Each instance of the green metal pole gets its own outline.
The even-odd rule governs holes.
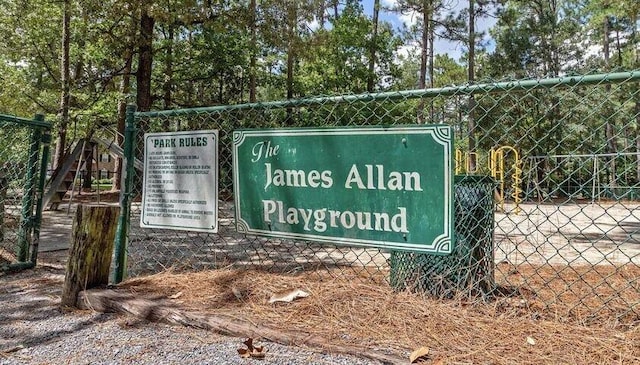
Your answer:
[[[18,234],[18,245],[16,255],[18,262],[26,262],[31,238],[31,229],[33,225],[32,219],[33,209],[33,198],[35,190],[37,171],[37,165],[40,148],[40,144],[42,137],[42,132],[40,128],[35,128],[31,137],[28,162],[27,171],[23,193],[20,228]],[[44,119],[44,115],[36,115],[35,120],[40,121]]]
[[[37,260],[40,234],[42,220],[43,202],[46,179],[47,167],[49,160],[51,137],[51,131],[50,128],[45,130],[42,140],[43,148],[42,157],[40,167],[39,178],[36,196],[37,196],[36,205],[36,210],[34,222],[33,240],[30,260],[34,265],[37,264]]]
[[[120,206],[121,212],[118,223],[114,245],[115,266],[111,282],[116,284],[121,282],[126,276],[126,257],[130,215],[130,199],[132,190],[134,169],[134,146],[136,134],[135,119],[134,114],[137,108],[133,105],[128,105],[126,111],[126,117],[124,141],[123,149],[125,162],[122,174],[124,181],[120,195]]]

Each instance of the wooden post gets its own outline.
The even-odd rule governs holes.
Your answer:
[[[116,206],[94,205],[79,205],[73,222],[72,239],[63,289],[62,298],[62,306],[76,307],[78,293],[82,290],[108,284],[109,272],[113,250],[113,246],[120,208]]]

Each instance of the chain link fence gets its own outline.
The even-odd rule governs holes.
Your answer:
[[[306,270],[328,270],[337,275],[346,270],[358,272],[364,279],[384,277],[396,290],[413,290],[441,297],[463,296],[468,298],[525,297],[531,311],[569,315],[584,321],[607,313],[622,321],[637,321],[640,317],[640,89],[640,71],[605,74],[570,76],[550,79],[498,82],[433,89],[330,97],[135,114],[136,139],[131,144],[136,158],[142,160],[144,132],[219,129],[219,234],[139,228],[142,171],[130,164],[132,175],[129,182],[131,209],[127,238],[128,275],[144,275],[171,268],[175,270],[198,270],[228,267],[253,268],[290,273]],[[451,257],[440,257],[310,242],[257,237],[236,233],[234,224],[232,164],[232,131],[242,128],[397,125],[418,123],[451,124],[455,133],[455,174],[481,176],[475,180],[457,176],[455,187],[455,230],[458,247]]]
[[[42,198],[46,175],[46,165],[48,161],[51,125],[43,120],[42,116],[38,116],[33,120],[4,115],[0,115],[0,271],[16,270],[35,266],[37,258],[42,207]]]

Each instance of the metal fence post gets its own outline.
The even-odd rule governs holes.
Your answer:
[[[40,167],[39,178],[37,190],[36,210],[33,231],[33,240],[30,261],[35,265],[37,261],[39,242],[41,225],[42,221],[43,201],[46,179],[47,167],[49,160],[51,138],[51,129],[46,129],[42,137],[42,142],[43,146],[42,157]],[[43,120],[44,116],[42,116]]]
[[[37,171],[37,166],[42,136],[42,130],[39,128],[34,129],[31,137],[28,162],[27,171],[23,193],[20,228],[18,234],[18,246],[16,252],[16,257],[18,262],[26,262],[28,258],[29,245],[31,241],[31,229],[33,226],[32,218],[33,210],[33,198],[35,190]],[[44,121],[44,116],[39,114],[35,116],[34,120],[39,121]]]
[[[134,168],[134,145],[136,133],[135,120],[134,114],[136,110],[136,105],[127,105],[124,141],[124,146],[123,146],[125,162],[122,177],[124,181],[120,195],[120,204],[121,212],[118,223],[114,245],[115,266],[111,282],[116,284],[121,282],[126,276],[126,263],[127,239],[129,227],[130,205],[130,196],[132,191]]]

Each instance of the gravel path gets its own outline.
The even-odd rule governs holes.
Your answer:
[[[300,348],[259,341],[268,350],[264,360],[239,358],[237,349],[243,347],[241,338],[224,337],[207,331],[147,322],[135,323],[130,319],[112,314],[103,314],[86,311],[64,311],[59,308],[60,293],[64,276],[61,269],[40,267],[35,270],[30,270],[15,274],[0,276],[0,365],[27,364],[214,364],[218,365],[239,364],[380,364],[368,360],[352,357],[319,354]]]
[[[355,357],[322,354],[298,347],[290,347],[257,340],[255,345],[264,345],[267,351],[264,359],[242,359],[236,349],[244,347],[242,338],[225,337],[208,331],[156,323],[140,322],[118,315],[76,310],[64,311],[59,307],[72,219],[76,207],[74,204],[69,215],[65,210],[44,212],[44,222],[41,233],[39,263],[44,263],[35,269],[13,274],[0,274],[0,365],[33,364],[175,364],[213,364],[217,365],[288,364],[381,364],[374,361]]]

